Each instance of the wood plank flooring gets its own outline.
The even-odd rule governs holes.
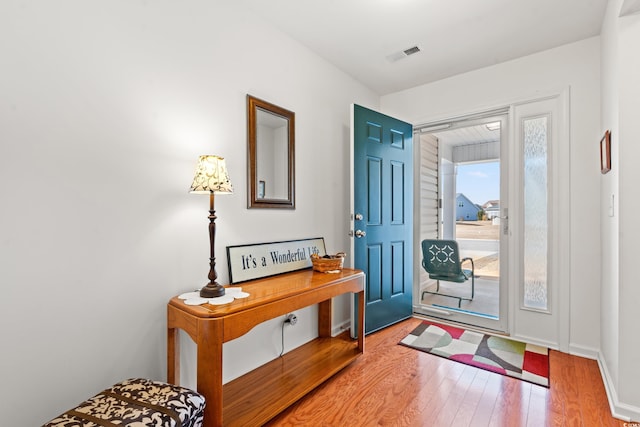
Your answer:
[[[611,416],[603,384],[596,361],[553,351],[550,356],[550,371],[551,385],[549,389],[417,351],[396,344],[419,324],[420,319],[410,319],[366,337],[364,355],[325,383],[270,421],[267,426],[489,426],[586,426],[624,426],[625,423]]]

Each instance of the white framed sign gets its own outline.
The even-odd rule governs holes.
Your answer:
[[[323,237],[315,238],[234,246],[227,246],[227,256],[229,271],[229,277],[232,284],[312,267],[311,255],[315,253],[321,256],[327,254]]]

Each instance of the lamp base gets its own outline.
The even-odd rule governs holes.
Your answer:
[[[223,286],[216,283],[210,283],[203,287],[200,291],[200,297],[205,298],[211,298],[220,297],[225,295],[225,289]]]

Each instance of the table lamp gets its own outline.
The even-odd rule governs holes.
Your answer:
[[[208,277],[209,283],[200,290],[200,296],[204,298],[211,298],[223,296],[225,293],[225,288],[216,282],[217,276],[215,269],[215,221],[216,217],[214,207],[214,194],[233,194],[233,188],[226,167],[224,158],[213,155],[201,155],[199,158],[190,192],[198,194],[209,194],[210,198],[209,220],[210,252],[210,269]]]

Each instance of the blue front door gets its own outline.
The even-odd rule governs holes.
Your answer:
[[[365,333],[372,332],[412,316],[413,202],[413,162],[412,125],[354,104],[353,124],[354,146],[354,240],[354,266],[366,273]]]

